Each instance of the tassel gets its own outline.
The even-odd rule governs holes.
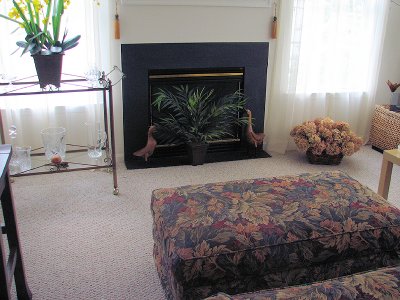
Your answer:
[[[114,28],[114,38],[118,40],[120,39],[120,24],[118,10],[118,1],[116,1],[115,4],[115,11]]]
[[[272,23],[271,37],[272,39],[276,39],[277,37],[277,19],[276,15],[277,9],[277,5],[275,1],[274,3],[274,15]]]
[[[272,28],[271,37],[272,39],[276,39],[277,37],[277,17],[275,16],[273,17]]]
[[[117,14],[115,15],[114,26],[114,38],[118,40],[120,39],[120,28],[119,15]]]

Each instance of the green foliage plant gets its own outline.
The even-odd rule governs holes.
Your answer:
[[[231,130],[233,126],[240,126],[247,123],[246,118],[239,117],[244,108],[246,101],[246,97],[239,91],[216,99],[214,90],[204,88],[189,88],[188,84],[183,86],[175,86],[170,89],[159,89],[155,95],[155,99],[152,105],[159,111],[169,112],[166,116],[161,117],[155,124],[157,137],[165,142],[184,143],[205,143],[209,141],[228,137],[233,135]]]
[[[61,21],[64,11],[69,5],[71,0],[12,0],[13,6],[7,16],[0,13],[0,18],[2,18],[15,23],[25,30],[26,36],[24,41],[18,41],[17,45],[23,49],[22,55],[28,52],[32,55],[47,55],[58,54],[77,46],[81,36],[78,35],[70,39],[66,39],[68,32],[66,28],[60,40],[60,35]]]

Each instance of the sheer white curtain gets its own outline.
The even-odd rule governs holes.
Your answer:
[[[328,116],[334,119],[349,122],[353,131],[365,138],[368,138],[369,125],[373,107],[385,28],[389,4],[388,0],[286,0],[281,1],[279,34],[276,47],[276,56],[271,83],[271,96],[268,105],[267,132],[268,136],[267,150],[282,153],[295,147],[289,135],[291,128],[305,120]]]
[[[40,130],[47,127],[61,126],[67,128],[67,143],[78,144],[84,144],[86,140],[84,123],[88,121],[96,121],[102,117],[101,93],[68,93],[52,95],[0,97],[0,106],[2,110],[3,126],[5,137],[5,142],[10,143],[8,135],[8,129],[12,124],[17,127],[17,136],[15,144],[20,145],[29,145],[33,148],[42,146]],[[64,25],[60,28],[68,27],[68,36],[72,37],[79,34],[82,36],[78,46],[66,52],[63,59],[63,73],[83,76],[91,68],[108,71],[110,67],[110,42],[108,10],[108,1],[102,1],[99,7],[95,1],[88,0],[82,1],[74,0],[65,12],[63,18]],[[33,60],[28,53],[20,57],[21,50],[14,54],[10,54],[17,48],[15,41],[24,39],[24,30],[19,30],[12,34],[10,33],[17,28],[14,23],[0,19],[0,37],[2,41],[0,49],[0,74],[6,74],[6,78],[24,78],[36,74]],[[0,6],[0,12],[6,15],[12,5],[12,1],[1,1]]]

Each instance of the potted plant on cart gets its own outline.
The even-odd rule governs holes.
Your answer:
[[[21,28],[25,30],[26,36],[24,41],[18,41],[17,45],[22,48],[22,55],[29,52],[34,60],[41,89],[50,84],[59,87],[61,79],[62,63],[64,52],[78,45],[80,34],[67,40],[67,29],[64,30],[64,34],[60,36],[61,25],[61,21],[64,11],[68,7],[70,0],[23,0],[17,1],[13,0],[13,6],[7,16],[0,14],[0,17],[18,24]]]
[[[208,90],[204,87],[191,88],[187,85],[184,86],[175,86],[171,89],[159,89],[155,96],[153,104],[159,112],[165,111],[169,112],[166,116],[162,117],[155,123],[157,139],[169,142],[179,143],[183,143],[187,145],[189,158],[192,165],[200,165],[204,163],[208,147],[210,141],[232,136],[232,127],[247,124],[247,119],[240,116],[243,110],[246,100],[243,94],[239,91],[216,99],[214,90]]]

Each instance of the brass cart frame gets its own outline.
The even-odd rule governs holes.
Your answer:
[[[104,168],[111,169],[113,174],[114,195],[118,195],[119,191],[118,187],[115,150],[114,117],[112,88],[113,86],[110,80],[103,75],[99,80],[99,84],[94,87],[84,77],[68,74],[62,74],[69,79],[62,79],[60,88],[56,89],[47,88],[41,90],[37,81],[30,81],[31,77],[24,78],[19,80],[13,81],[10,89],[5,92],[0,92],[0,97],[13,96],[25,96],[47,94],[74,93],[91,92],[102,92],[104,130],[107,134],[107,138],[103,150],[105,150],[106,156],[104,160],[104,165],[97,165],[82,163],[68,162],[68,161],[58,164],[47,163],[38,167],[33,168],[29,170],[12,175],[14,177],[55,173],[56,172],[66,172]],[[3,143],[5,143],[4,129],[1,111],[0,109],[0,135]],[[78,152],[87,151],[87,147],[76,145],[68,144],[66,145],[81,148],[77,150],[69,150],[66,152]],[[10,85],[9,83],[0,83],[0,87]],[[44,153],[36,153],[31,156],[44,155]],[[31,151],[35,151],[42,148],[38,148]],[[73,169],[70,165],[74,165]],[[46,170],[39,170],[44,168]]]

